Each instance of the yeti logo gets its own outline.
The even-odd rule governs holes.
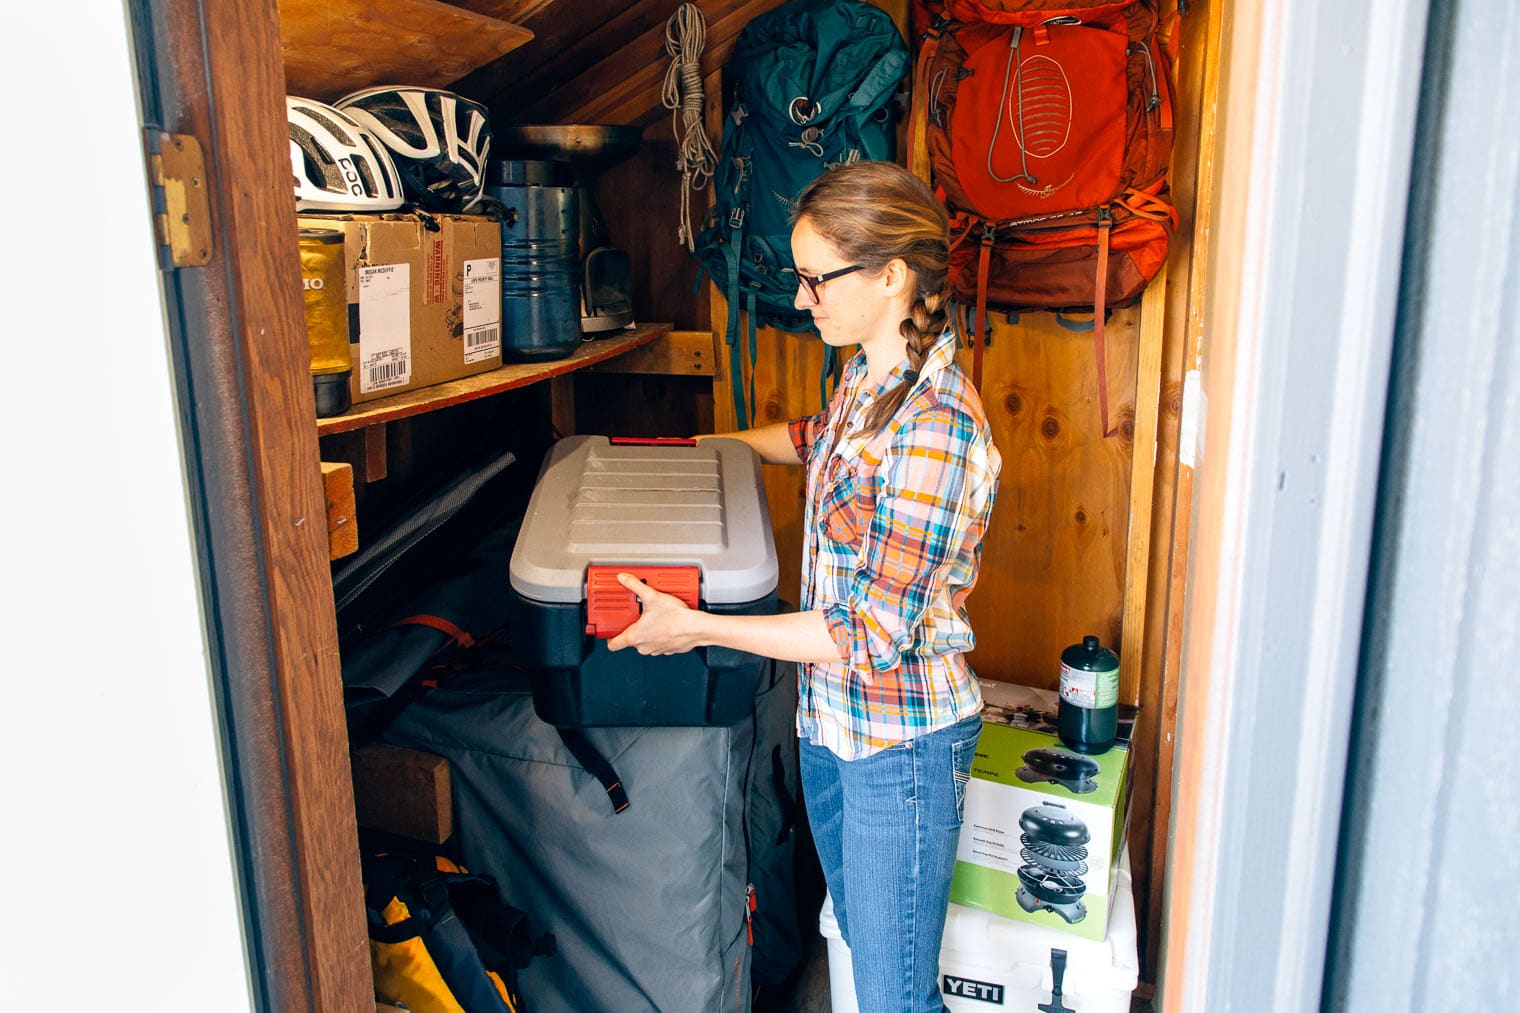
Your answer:
[[[956,977],[946,974],[942,981],[942,990],[947,995],[998,1005],[1004,1005],[1004,988],[1001,984],[990,983]]]

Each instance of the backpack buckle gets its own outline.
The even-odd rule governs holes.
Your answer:
[[[744,226],[746,218],[746,210],[744,206],[735,206],[731,211],[728,220],[729,228],[737,230]]]

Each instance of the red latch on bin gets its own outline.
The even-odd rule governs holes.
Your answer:
[[[587,634],[603,638],[616,637],[639,618],[640,606],[636,595],[618,582],[617,575],[624,572],[632,574],[656,590],[678,597],[689,607],[697,608],[699,604],[700,570],[695,566],[635,566],[589,565],[587,569]]]
[[[697,446],[697,440],[689,438],[663,437],[609,437],[609,443],[614,446],[668,446],[691,447]]]

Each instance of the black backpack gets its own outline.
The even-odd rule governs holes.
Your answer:
[[[554,936],[532,937],[526,913],[502,901],[493,877],[471,874],[444,857],[385,853],[364,856],[366,910],[377,997],[418,1012],[462,1008],[473,1013],[526,1013],[518,985],[518,972],[536,956],[549,956],[555,953]]]
[[[747,315],[752,401],[756,326],[772,326],[795,332],[811,329],[811,315],[793,308],[797,285],[790,248],[791,212],[802,189],[828,167],[857,161],[890,159],[892,135],[888,105],[908,67],[908,51],[889,15],[862,0],[795,0],[753,19],[740,34],[725,70],[734,84],[734,107],[726,123],[714,180],[714,202],[693,254],[727,299],[728,313],[725,340],[731,350],[731,383],[739,428],[747,427],[740,334],[740,311]]]

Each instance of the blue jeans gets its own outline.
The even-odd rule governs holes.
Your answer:
[[[842,936],[851,952],[858,1003],[862,1013],[940,1013],[944,1009],[939,986],[939,956],[962,815],[965,788],[981,728],[980,714],[855,761],[843,761],[826,748],[803,740],[800,744],[800,773],[810,826]]]

